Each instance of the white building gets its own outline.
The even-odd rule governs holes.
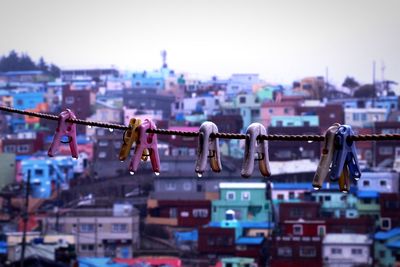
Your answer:
[[[372,263],[371,251],[373,242],[367,235],[361,234],[327,234],[323,240],[323,258],[324,266],[331,267],[350,267],[354,266],[358,264],[366,264],[371,265]]]
[[[396,172],[363,172],[361,177],[357,185],[359,191],[377,191],[381,193],[398,193],[399,185],[399,174]]]
[[[345,108],[344,113],[345,111],[345,124],[355,127],[360,127],[358,128],[367,127],[372,127],[374,122],[378,122],[385,121],[387,117],[388,112],[386,108]]]

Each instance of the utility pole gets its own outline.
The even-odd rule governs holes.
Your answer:
[[[31,174],[31,170],[28,170],[27,173],[26,189],[25,196],[25,204],[23,218],[23,227],[22,244],[20,260],[20,266],[23,267],[24,267],[24,262],[26,243],[26,237],[28,218],[29,214],[28,213],[29,205],[30,185]]]

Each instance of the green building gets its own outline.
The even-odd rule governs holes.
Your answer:
[[[0,156],[0,189],[9,184],[15,181],[15,177],[16,177],[15,173],[16,169],[15,162],[15,154],[11,153],[1,153]]]
[[[395,266],[396,259],[400,254],[400,227],[396,227],[389,231],[383,232],[384,231],[377,232],[374,236],[375,241],[374,246],[374,252],[375,266],[384,267],[389,267]]]
[[[262,222],[272,222],[272,209],[270,200],[266,199],[266,183],[220,183],[220,199],[212,201],[212,215],[211,222],[220,222],[226,219],[227,211],[232,210],[237,221]]]

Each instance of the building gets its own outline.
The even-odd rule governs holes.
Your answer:
[[[363,216],[374,218],[376,221],[376,225],[380,224],[379,223],[380,209],[379,197],[380,193],[376,191],[358,191],[357,194],[358,202],[357,200],[356,207],[357,209],[360,217],[365,217]]]
[[[65,69],[61,70],[61,76],[63,80],[68,81],[73,81],[73,80],[85,77],[89,77],[92,79],[99,79],[104,80],[109,77],[115,77],[119,76],[119,73],[117,69],[113,68],[94,68],[92,69]]]
[[[346,125],[349,125],[355,128],[369,128],[373,127],[374,122],[382,122],[386,120],[388,115],[388,111],[386,109],[382,108],[345,108],[344,111],[345,115],[345,119],[344,121]]]
[[[363,172],[360,181],[357,183],[359,191],[372,191],[370,190],[376,191],[380,193],[399,193],[399,174],[395,172]]]
[[[357,208],[358,198],[351,193],[345,194],[336,189],[323,189],[316,191],[311,192],[311,200],[317,202],[321,203],[321,216],[325,218],[355,218],[359,216]]]
[[[81,208],[77,208],[64,211],[60,211],[62,215],[60,216],[58,229],[62,232],[75,236],[76,242],[76,252],[79,257],[112,257],[127,258],[131,257],[134,251],[139,248],[140,241],[139,228],[139,211],[130,204],[122,203],[121,204],[115,203],[112,208],[103,205],[91,206],[85,206]],[[43,225],[45,229],[52,230],[57,228],[55,216],[48,216],[43,218]]]
[[[11,135],[7,135],[2,141],[2,151],[5,153],[13,153],[18,156],[23,155],[31,155],[36,152],[43,150],[43,134],[39,132],[23,132]]]
[[[395,263],[399,261],[399,248],[400,248],[399,244],[400,240],[400,227],[396,227],[388,231],[380,231],[374,234],[374,238],[375,242],[374,243],[374,258],[376,266],[388,267],[395,266]]]
[[[400,146],[399,142],[394,140],[395,141],[376,142],[374,151],[375,161],[376,166],[383,167],[391,167],[389,168],[395,167],[396,170],[399,170],[399,166],[395,164],[400,161]],[[380,121],[374,123],[375,129],[375,134],[392,134],[396,133],[396,134],[400,133],[400,122],[396,121]]]
[[[15,179],[16,166],[15,161],[16,158],[14,153],[1,153],[0,156],[0,178],[1,176],[0,183],[0,190],[5,186],[13,182]]]
[[[273,237],[269,237],[270,246],[269,249],[269,253],[270,257],[269,266],[274,267],[304,266],[311,267],[318,267],[322,266],[322,238],[318,236],[311,237],[307,236],[277,236]]]
[[[327,104],[319,102],[306,101],[301,105],[296,108],[296,114],[303,115],[314,115],[318,116],[321,133],[324,133],[329,127],[335,123],[344,124],[344,111],[342,105],[338,104]]]
[[[368,235],[358,234],[327,234],[323,240],[323,260],[324,266],[334,267],[337,266],[350,267],[363,264],[370,266],[372,263],[372,246],[373,242]]]
[[[385,230],[389,230],[396,227],[396,226],[400,226],[400,197],[399,193],[381,193],[379,197],[380,213],[380,229]]]

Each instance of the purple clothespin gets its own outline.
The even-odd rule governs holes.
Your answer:
[[[148,119],[145,119],[138,128],[139,134],[139,139],[136,144],[134,155],[130,163],[129,169],[132,176],[136,172],[144,151],[146,148],[149,152],[150,159],[152,168],[156,175],[159,175],[160,171],[160,162],[157,145],[157,135],[154,133],[147,133],[148,128],[153,130],[156,129],[154,122]]]
[[[58,126],[55,133],[52,143],[48,151],[48,156],[53,157],[58,151],[60,143],[69,143],[71,154],[73,158],[78,158],[78,153],[76,137],[76,126],[74,123],[65,121],[68,119],[76,119],[75,115],[70,109],[66,109],[66,110],[60,113],[59,117]],[[68,142],[64,142],[60,139],[64,136],[68,136]]]

